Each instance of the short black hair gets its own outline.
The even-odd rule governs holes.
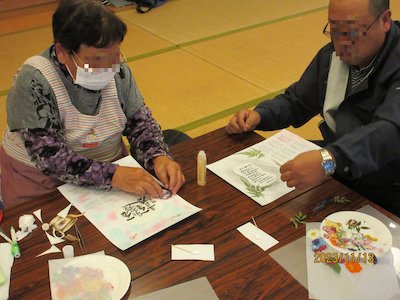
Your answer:
[[[390,3],[390,0],[369,0],[369,8],[372,14],[377,17],[389,8]]]
[[[58,42],[67,50],[77,52],[82,44],[92,47],[101,48],[108,47],[116,42],[121,43],[127,31],[126,24],[111,11],[99,2],[94,0],[61,0],[58,7],[53,15],[52,23],[53,31],[54,43]]]

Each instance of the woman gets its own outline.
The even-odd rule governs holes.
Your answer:
[[[146,170],[137,168],[121,167],[111,162],[126,155],[121,135],[127,136],[131,146],[131,154],[148,170],[153,171],[163,184],[173,193],[177,192],[185,180],[180,167],[169,155],[168,148],[159,126],[144,103],[143,98],[137,88],[129,68],[121,58],[120,45],[127,31],[126,25],[116,16],[97,1],[79,0],[62,1],[53,16],[53,27],[54,45],[38,56],[34,56],[26,61],[17,73],[14,84],[7,97],[7,110],[8,124],[0,151],[0,160],[2,176],[1,186],[5,207],[44,197],[49,200],[58,186],[63,183],[72,183],[82,186],[90,186],[105,189],[116,188],[140,195],[148,194],[153,197],[161,197],[162,189]]]

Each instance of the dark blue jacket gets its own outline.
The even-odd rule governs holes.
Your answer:
[[[336,174],[361,186],[379,188],[389,186],[396,182],[400,182],[400,23],[392,22],[391,28],[387,35],[385,42],[374,63],[374,70],[367,79],[351,91],[338,108],[336,115],[336,133],[331,132],[328,126],[319,126],[327,144],[326,148],[330,150],[336,159],[337,165]],[[261,103],[254,109],[262,115],[261,122],[256,129],[267,130],[273,130],[285,128],[291,125],[295,127],[301,126],[318,114],[322,115],[332,52],[335,51],[331,42],[320,50],[302,76],[299,81],[290,86],[284,93],[271,100],[267,100]]]

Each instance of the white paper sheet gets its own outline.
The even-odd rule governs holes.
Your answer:
[[[135,297],[129,297],[129,299],[140,300],[154,300],[158,299],[167,300],[219,300],[215,292],[209,282],[207,277],[202,277],[197,279],[186,282],[179,284],[147,294],[141,296]]]
[[[319,149],[320,147],[286,130],[282,131],[263,141],[220,160],[214,163],[207,165],[207,168],[258,203],[263,206],[270,203],[293,190],[295,188],[288,188],[285,183],[280,180],[280,174],[279,170],[281,165],[292,159],[299,154],[307,151]]]
[[[154,199],[148,196],[140,197],[118,190],[105,191],[92,188],[85,188],[70,184],[66,184],[59,187],[60,192],[82,213],[84,213],[86,218],[111,242],[121,250],[125,250],[134,245],[171,226],[201,210],[201,209],[188,203],[178,195],[174,195],[167,199]],[[141,167],[130,155],[116,162],[121,166]]]
[[[213,261],[215,260],[214,249],[214,244],[180,244],[176,245],[171,245],[171,260],[196,260]]]
[[[0,246],[0,266],[7,280],[1,287],[0,285],[0,300],[4,300],[8,299],[9,295],[9,291],[11,274],[11,269],[13,264],[14,258],[11,254],[11,244],[7,243],[1,243]]]
[[[307,267],[306,254],[306,239],[310,239],[308,237],[304,236],[270,253],[270,256],[305,288],[308,289]],[[367,205],[357,210],[370,215],[380,220],[388,227],[391,232],[393,237],[392,254],[394,258],[393,265],[397,274],[398,280],[400,280],[400,227],[397,223],[369,205]],[[391,300],[396,300],[400,299],[400,288],[399,292],[392,297]],[[313,228],[319,228],[317,224],[316,227],[310,227]]]
[[[345,264],[339,264],[341,269],[339,274],[334,271],[331,267],[324,263],[319,262],[321,256],[315,254],[312,250],[310,238],[306,238],[307,272],[309,295],[310,299],[325,299],[362,300],[369,299],[373,300],[378,299],[388,299],[400,292],[395,269],[393,265],[393,256],[390,252],[383,257],[378,259],[378,263],[374,265],[370,265],[366,263],[360,263],[362,270],[358,273],[352,273],[348,271]],[[306,223],[306,232],[312,229],[320,229],[320,222]],[[326,254],[338,252],[328,245],[327,249],[322,251]]]
[[[242,234],[248,239],[258,246],[264,251],[265,251],[270,248],[279,243],[280,242],[262,230],[257,227],[253,224],[249,222],[237,228],[238,231]]]

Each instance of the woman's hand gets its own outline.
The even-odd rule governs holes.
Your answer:
[[[182,172],[180,165],[166,156],[158,156],[153,159],[155,173],[158,178],[164,185],[164,186],[174,194],[176,194],[185,181],[185,178]]]
[[[125,167],[121,166],[117,166],[112,179],[111,185],[115,188],[131,193],[141,196],[147,194],[154,198],[159,198],[162,194],[162,189],[158,182],[145,170],[141,168]]]

